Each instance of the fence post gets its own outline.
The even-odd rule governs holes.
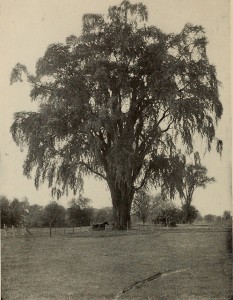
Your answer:
[[[50,222],[50,239],[51,237],[51,223],[53,222]]]
[[[12,224],[12,233],[13,237],[15,237],[14,226]]]
[[[7,235],[7,227],[4,223],[4,231],[6,237]]]

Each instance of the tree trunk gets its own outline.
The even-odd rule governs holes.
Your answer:
[[[134,194],[134,191],[133,184],[122,181],[119,182],[115,181],[108,181],[108,183],[111,195],[113,207],[113,229],[122,230],[126,230],[131,228],[131,219],[130,215],[132,202]]]

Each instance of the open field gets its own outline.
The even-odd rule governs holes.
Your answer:
[[[60,299],[64,300],[85,299],[187,299],[231,299],[232,269],[232,259],[230,251],[230,245],[227,241],[227,233],[224,227],[181,226],[171,229],[160,228],[153,226],[142,226],[127,232],[116,232],[109,229],[103,232],[94,232],[86,228],[81,230],[76,228],[74,234],[72,230],[57,229],[52,238],[49,238],[48,229],[30,229],[33,235],[2,235],[2,299],[7,300],[19,299],[25,300],[44,299]],[[141,281],[159,272],[161,273],[156,279],[142,283],[137,287],[128,290],[124,293],[122,291],[136,282]]]

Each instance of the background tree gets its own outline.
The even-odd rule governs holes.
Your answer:
[[[180,179],[176,180],[177,189],[181,198],[182,204],[182,208],[184,215],[184,222],[189,223],[193,222],[197,216],[197,211],[195,207],[191,205],[193,198],[194,191],[198,188],[206,188],[207,184],[215,182],[215,178],[207,176],[207,171],[206,167],[202,166],[200,160],[199,154],[197,151],[194,155],[195,162],[193,165],[192,163],[185,165],[184,163],[183,168],[180,168],[180,173],[176,174],[178,178],[180,175]]]
[[[201,222],[205,219],[204,218],[199,211],[197,214],[197,216],[195,220],[195,221],[200,222]]]
[[[56,227],[65,226],[66,218],[66,209],[61,205],[54,201],[47,205],[44,209],[42,219],[43,217],[43,225],[51,228],[52,227]]]
[[[89,226],[92,220],[93,216],[93,209],[90,207],[89,202],[90,204],[90,199],[81,196],[77,199],[73,198],[70,203],[68,210],[67,208],[68,217],[69,221],[72,226]]]
[[[181,209],[182,211],[182,223],[187,223],[191,224],[192,223],[197,219],[198,215],[198,211],[195,206],[194,206],[190,204],[184,204]],[[200,216],[199,219],[200,221]]]
[[[229,211],[224,211],[222,218],[224,220],[230,220],[231,218],[231,212]]]
[[[29,211],[30,206],[29,201],[27,197],[23,197],[21,201],[20,200],[20,204],[22,208],[22,219],[21,224],[22,226],[26,226],[26,222]]]
[[[181,209],[174,205],[171,200],[167,198],[160,194],[158,194],[153,198],[151,206],[151,214],[152,222],[156,224],[162,224],[163,226],[172,227],[176,226],[176,224],[181,223],[182,223],[183,214]]]
[[[151,196],[144,191],[145,190],[140,190],[135,196],[133,202],[132,209],[132,213],[136,215],[139,219],[140,220],[145,224],[147,220],[150,213],[151,200]]]
[[[2,195],[0,195],[0,202],[1,218],[1,228],[5,227],[4,226],[4,225],[9,226],[11,226],[10,213],[10,202],[6,196]]]
[[[220,216],[215,216],[215,221],[217,222],[221,222],[222,221],[222,217]]]
[[[20,201],[16,198],[14,198],[12,202],[10,204],[10,224],[14,226],[21,226],[25,225],[25,219],[28,212],[29,203],[27,199],[23,200],[25,201]]]
[[[204,216],[204,220],[209,223],[214,222],[216,218],[216,216],[212,214],[208,214]]]
[[[35,204],[34,205],[30,205],[28,209],[28,213],[25,219],[25,223],[27,227],[32,227],[36,228],[44,226],[43,225],[43,207],[39,205]]]
[[[94,214],[93,221],[96,223],[102,223],[106,221],[110,224],[113,222],[113,216],[112,207],[105,207],[100,209],[96,209],[94,210]]]
[[[207,150],[211,151],[211,145],[215,137],[216,122],[222,116],[222,107],[218,95],[218,83],[214,66],[209,63],[206,51],[207,41],[204,30],[201,26],[186,24],[179,34],[166,34],[154,26],[147,26],[148,10],[142,3],[132,4],[125,0],[118,6],[109,7],[107,18],[97,14],[87,14],[83,16],[82,34],[79,38],[72,36],[68,37],[65,44],[53,44],[49,46],[43,57],[37,61],[35,75],[31,74],[24,65],[19,64],[12,70],[11,83],[22,79],[23,72],[32,87],[30,95],[33,100],[38,100],[38,112],[16,112],[11,130],[15,143],[28,149],[24,167],[24,174],[29,177],[35,168],[35,184],[37,188],[47,179],[53,195],[59,197],[70,189],[76,192],[83,185],[83,175],[92,174],[107,182],[112,197],[114,224],[115,228],[126,229],[130,224],[130,214],[132,202],[135,192],[149,184],[163,187],[162,192],[174,197],[177,168],[184,163],[184,155],[193,151],[193,138],[202,137],[206,142]],[[217,150],[221,151],[223,143],[217,142]],[[182,144],[183,152],[179,149]]]

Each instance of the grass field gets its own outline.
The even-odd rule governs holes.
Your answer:
[[[149,226],[145,226],[126,232],[116,232],[109,229],[103,232],[94,232],[87,229],[75,229],[74,233],[60,229],[49,239],[48,230],[31,230],[33,237],[28,234],[15,236],[2,234],[2,300],[11,299],[29,300],[40,299],[60,299],[64,300],[85,299],[187,299],[231,299],[232,269],[232,260],[229,241],[227,242],[226,228],[220,227],[201,227],[195,226],[167,229]],[[158,278],[142,284],[137,288],[130,289],[123,294],[122,291],[136,282],[143,280],[159,272],[163,274]]]

